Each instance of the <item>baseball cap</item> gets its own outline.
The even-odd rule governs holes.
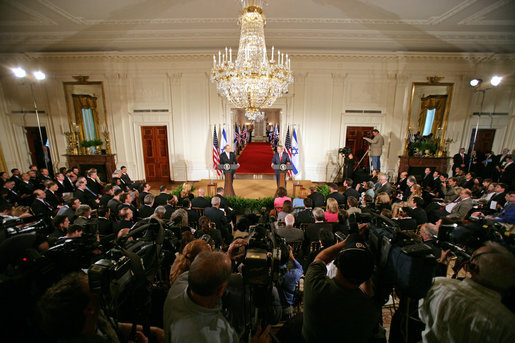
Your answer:
[[[339,253],[335,262],[343,277],[350,282],[356,285],[358,285],[369,279],[373,272],[374,268],[374,259],[366,244],[356,237],[357,235],[351,235],[347,240],[343,250]]]

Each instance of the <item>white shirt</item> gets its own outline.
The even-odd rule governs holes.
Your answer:
[[[457,342],[477,343],[500,342],[515,342],[515,315],[501,303],[501,297],[499,293],[491,289],[487,288],[468,278],[462,281],[439,277],[434,279],[434,283],[424,299],[420,299],[419,313],[421,320],[427,325],[422,334],[423,343],[434,342],[446,342],[450,343]]]

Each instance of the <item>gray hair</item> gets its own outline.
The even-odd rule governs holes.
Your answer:
[[[147,194],[144,198],[144,203],[145,205],[149,205],[152,204],[155,198],[156,197],[152,194]]]
[[[478,278],[480,283],[492,289],[507,290],[515,285],[515,256],[507,249],[498,243],[490,241],[485,244],[489,251],[474,259],[479,268]]]
[[[216,196],[212,198],[211,201],[211,205],[214,207],[220,204],[221,200],[220,197],[216,197]]]
[[[76,180],[76,186],[77,188],[87,183],[85,182],[87,181],[82,180],[78,180],[77,182]]]
[[[325,218],[325,213],[323,209],[319,207],[315,207],[312,212],[314,217],[317,221],[323,221]]]
[[[159,207],[158,205],[154,211],[154,214],[160,216],[164,216],[165,212],[166,214],[166,210],[165,206],[160,205]]]
[[[76,214],[78,217],[83,216],[88,212],[91,211],[91,207],[89,205],[83,204],[79,206],[76,211]]]
[[[423,229],[425,234],[428,235],[432,236],[436,236],[438,235],[438,231],[437,226],[431,223],[427,223],[421,228]]]

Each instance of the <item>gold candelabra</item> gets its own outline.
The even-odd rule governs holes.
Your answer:
[[[66,149],[67,154],[72,155],[77,154],[76,149],[76,141],[74,136],[72,132],[64,132],[64,136],[65,134],[67,144]]]
[[[106,128],[103,132],[104,139],[106,146],[106,154],[111,154],[111,148],[110,137],[109,133]]]

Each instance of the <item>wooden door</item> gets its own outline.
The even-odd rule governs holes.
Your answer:
[[[355,167],[356,169],[357,164],[361,159],[366,152],[367,152],[369,143],[362,137],[369,137],[374,127],[368,127],[348,126],[346,132],[346,147],[351,148],[356,162]],[[358,168],[367,168],[370,166],[368,153],[361,163]]]
[[[491,151],[492,149],[494,139],[495,135],[496,129],[479,129],[477,134],[476,141],[474,148],[477,152],[479,157],[486,151]],[[469,153],[471,152],[472,146],[474,139],[475,131],[475,127],[472,131],[470,144],[469,149]]]
[[[41,127],[41,133],[42,137],[40,137],[39,127],[25,127],[26,135],[27,140],[31,157],[31,161],[33,165],[37,165],[38,169],[47,168],[52,176],[53,172],[51,157],[49,148],[46,146],[42,146],[41,139],[45,144],[47,141],[47,135],[45,127]]]
[[[157,181],[170,182],[170,173],[169,160],[167,136],[167,126],[143,126],[141,129],[145,170],[146,182]]]

